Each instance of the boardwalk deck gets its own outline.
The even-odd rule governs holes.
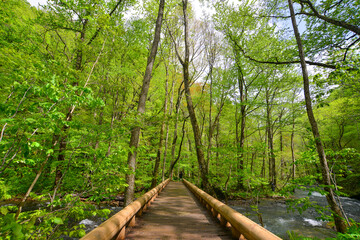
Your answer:
[[[131,228],[127,234],[125,239],[211,239],[221,239],[223,240],[232,239],[231,234],[218,224],[204,208],[181,182],[170,182],[168,185],[152,204],[146,213],[141,218],[137,218],[137,222],[136,226]]]

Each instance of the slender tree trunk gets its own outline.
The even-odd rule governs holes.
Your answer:
[[[106,157],[109,157],[111,153],[112,140],[113,136],[113,132],[114,124],[117,114],[117,110],[119,99],[119,90],[117,90],[116,93],[115,97],[114,95],[114,100],[112,114],[110,126],[111,131],[109,140],[108,149],[106,155]],[[125,102],[124,100],[123,102]],[[124,98],[125,100],[125,97]]]
[[[212,106],[213,98],[212,100],[213,95],[212,90],[213,86],[213,82],[212,73],[213,66],[212,62],[209,61],[210,69],[209,73],[210,75],[210,90],[209,109],[209,120],[208,139],[207,156],[207,160],[206,167],[208,172],[209,170],[210,160],[211,156],[212,140],[213,131],[211,130],[213,129],[212,124]]]
[[[266,108],[267,116],[266,114],[267,128],[267,132],[269,155],[269,181],[271,186],[273,190],[274,191],[276,187],[276,171],[275,158],[273,142],[273,128],[271,122],[271,111],[269,91],[267,88],[266,93]]]
[[[316,147],[321,165],[322,175],[322,180],[324,185],[327,185],[323,189],[327,192],[326,197],[331,209],[332,210],[336,228],[337,231],[342,233],[346,232],[347,226],[340,208],[335,198],[335,194],[333,188],[329,187],[333,185],[330,178],[330,172],[321,139],[316,120],[314,114],[313,114],[311,98],[307,68],[305,60],[305,56],[300,35],[298,29],[294,12],[292,0],[288,0],[289,8],[294,32],[298,47],[302,71],[303,75],[304,91],[306,108],[308,117],[311,127],[312,131],[315,141]]]
[[[296,174],[296,167],[295,160],[296,162],[295,155],[295,148],[294,143],[295,127],[295,115],[293,112],[292,124],[291,141],[291,148],[292,164],[292,180],[295,180]]]
[[[95,146],[94,147],[94,151],[93,162],[96,163],[97,159],[97,154],[96,152],[99,147],[100,142],[99,137],[99,133],[97,130]],[[103,121],[104,112],[105,106],[101,107],[99,116],[98,125],[100,127],[102,125]],[[105,95],[106,93],[106,89],[105,87],[103,88],[104,94]],[[106,98],[104,98],[104,103],[106,106]],[[95,111],[94,117],[96,120],[96,113]],[[101,91],[100,89],[99,94],[100,96]]]
[[[60,162],[61,164],[56,167],[55,176],[54,189],[61,182],[59,182],[62,178],[62,166],[62,162],[65,161],[65,153],[67,145],[68,137],[68,131],[69,127],[68,124],[64,124],[62,128],[62,134],[60,135],[59,148],[58,162]],[[85,35],[87,27],[88,21],[89,20],[85,20],[83,24],[82,29],[80,35],[80,45],[77,49],[76,52],[75,65],[74,67],[76,71],[80,71],[82,69],[83,49],[82,43],[85,41]],[[65,121],[67,122],[71,122],[72,120],[73,113],[75,106],[71,106],[68,111]],[[77,86],[78,86],[80,82],[76,82],[72,85]]]
[[[281,128],[282,128],[282,122],[283,110],[284,110],[283,108],[280,112],[279,117],[279,135],[280,153],[280,177],[282,181],[284,178],[284,173],[286,165],[285,160],[283,154],[283,133]]]
[[[245,137],[246,115],[246,99],[247,99],[245,87],[245,81],[242,69],[240,60],[239,58],[240,56],[236,50],[234,50],[235,54],[235,59],[237,68],[238,78],[238,87],[240,95],[239,99],[240,101],[240,116],[236,123],[237,125],[240,123],[240,134],[239,136],[239,131],[237,130],[236,142],[237,146],[237,157],[239,169],[238,170],[239,174],[238,181],[238,189],[244,190],[245,188],[243,181],[244,175],[244,149]],[[237,127],[238,130],[238,125]]]
[[[156,187],[157,184],[158,172],[161,160],[161,153],[163,142],[163,138],[165,127],[165,122],[163,121],[161,125],[159,141],[157,152],[157,155],[155,161],[155,165],[153,171],[153,175],[151,187],[152,188]]]
[[[182,94],[181,87],[179,87],[178,92],[178,96],[176,105],[175,118],[175,123],[173,137],[172,145],[171,150],[171,161],[170,166],[175,160],[175,152],[176,144],[178,136],[177,137],[178,125],[178,121],[180,109],[181,101],[183,95]],[[172,176],[173,171],[172,171],[170,176],[169,176],[172,180],[173,174]]]
[[[164,153],[163,156],[163,160],[162,177],[162,181],[166,180],[165,179],[166,164],[167,156],[168,145],[169,133],[169,125],[167,122],[166,126],[166,130],[165,143]]]
[[[41,165],[32,183],[28,189],[26,193],[23,198],[18,207],[18,209],[15,215],[15,220],[18,220],[18,218],[26,201],[32,190],[39,178],[42,173],[43,170],[46,165],[46,164],[51,156],[51,153],[47,154],[46,158],[42,164]],[[58,140],[54,138],[53,143],[53,147],[57,146]]]
[[[166,74],[165,91],[164,110],[163,115],[163,119],[160,131],[160,136],[155,165],[153,173],[153,176],[151,188],[152,188],[156,187],[157,183],[158,171],[159,165],[161,161],[161,153],[163,146],[163,137],[165,129],[165,125],[167,120],[167,116],[168,98],[168,70],[166,65]],[[165,158],[163,161],[163,165],[162,178],[164,178],[165,164]]]
[[[253,175],[254,170],[253,172],[254,162],[254,161],[256,157],[257,151],[253,151],[252,153],[251,162],[251,172]]]
[[[139,98],[138,106],[137,110],[140,116],[145,112],[146,100],[150,84],[151,76],[153,67],[157,53],[158,45],[160,41],[161,28],[162,24],[164,8],[165,4],[165,0],[160,0],[158,14],[156,22],[155,32],[150,54],[147,61],[146,71],[145,71],[142,88]],[[129,146],[131,150],[129,151],[128,156],[128,162],[129,172],[126,176],[126,181],[128,185],[125,191],[125,200],[124,205],[127,206],[134,200],[135,182],[136,156],[136,151],[138,147],[139,142],[140,130],[141,130],[140,126],[137,126],[132,129],[131,133],[131,137]]]
[[[292,180],[295,180],[296,174],[296,167],[295,160],[296,162],[295,156],[294,139],[294,122],[292,126],[291,141],[291,147],[292,163]]]
[[[216,134],[215,141],[216,139],[216,148],[219,149],[220,147],[219,135],[220,133],[220,124],[218,121],[216,128],[217,129]],[[217,166],[216,172],[220,172],[218,170],[219,163],[220,165],[219,158],[219,151],[216,151],[216,164],[217,162],[216,166]]]
[[[263,161],[262,165],[261,174],[262,178],[265,178],[266,176],[266,164],[267,148],[267,133],[268,129],[266,125],[264,139],[264,146],[263,157]],[[260,130],[259,131],[260,133]]]
[[[162,179],[164,182],[165,178],[166,162],[167,157],[167,153],[169,137],[169,124],[167,121],[167,126],[165,142],[165,147],[163,161],[164,161],[162,175]],[[173,101],[174,95],[175,77],[172,82],[171,93],[170,102],[169,115],[170,118],[173,110]],[[169,178],[173,179],[172,178],[172,172],[169,171]],[[170,165],[171,167],[171,162]]]
[[[200,174],[201,174],[201,187],[206,191],[213,194],[213,190],[208,180],[207,172],[206,163],[202,146],[200,130],[197,120],[192,100],[190,89],[189,63],[189,42],[188,23],[187,8],[188,0],[182,0],[183,6],[184,23],[185,33],[185,57],[182,61],[179,55],[179,59],[183,67],[183,76],[185,88],[185,94],[187,105],[187,107],[192,125],[198,162]]]
[[[174,167],[177,163],[179,160],[180,159],[182,146],[185,135],[185,126],[186,120],[185,118],[183,123],[182,130],[182,136],[179,147],[178,154],[177,158],[171,163],[169,170],[169,176],[172,176],[173,175],[173,171]]]

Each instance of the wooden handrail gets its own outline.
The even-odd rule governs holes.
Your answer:
[[[234,237],[238,239],[257,240],[282,240],[279,237],[267,230],[251,220],[241,214],[235,210],[211,196],[202,190],[198,188],[193,184],[184,179],[183,180],[184,183],[188,188],[200,201],[208,209],[212,212],[213,216],[219,219],[221,224],[225,225],[231,228],[232,233]]]
[[[141,216],[143,211],[145,211],[151,203],[166,186],[170,181],[170,179],[167,179],[156,187],[149,191],[117,213],[87,234],[80,240],[108,240],[113,239],[120,240],[125,239],[125,231],[127,226],[135,226],[135,216]]]

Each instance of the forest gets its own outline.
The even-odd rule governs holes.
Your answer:
[[[0,3],[0,239],[59,239],[63,236],[80,237],[85,235],[84,226],[70,224],[95,215],[106,218],[111,210],[96,207],[101,201],[123,197],[125,205],[169,177],[177,181],[180,175],[221,200],[268,198],[290,198],[295,189],[306,189],[326,195],[327,207],[322,216],[338,233],[338,239],[357,239],[360,235],[359,223],[346,217],[340,203],[341,196],[360,199],[360,2],[352,0],[220,0],[216,1],[160,0],[48,0],[46,4],[36,7],[24,0],[6,0]],[[44,202],[44,207],[26,211],[22,208],[29,202]],[[312,207],[307,197],[297,203],[301,208]]]

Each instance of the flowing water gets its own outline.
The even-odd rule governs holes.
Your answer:
[[[90,218],[84,219],[78,222],[72,222],[71,224],[72,226],[81,225],[81,224],[85,226],[84,230],[85,230],[86,233],[90,233],[89,232],[97,227],[106,220],[106,218],[95,216]],[[122,210],[122,207],[118,207],[110,206],[105,204],[100,206],[100,209],[104,209],[106,208],[110,210],[111,212],[108,217],[109,218],[121,210]],[[65,240],[74,240],[79,238],[74,238],[66,236],[62,236],[62,239]]]
[[[334,230],[328,227],[326,222],[319,220],[320,215],[313,209],[308,209],[300,215],[298,211],[288,211],[287,205],[285,200],[260,200],[258,207],[259,213],[261,213],[263,219],[264,227],[275,234],[284,239],[289,239],[287,231],[291,231],[300,235],[308,237],[316,237],[324,240],[327,237],[335,237],[336,233]],[[352,198],[340,197],[344,210],[347,214],[348,218],[351,218],[360,223],[360,201]],[[258,215],[251,208],[250,204],[245,202],[241,203],[230,203],[229,205],[233,208],[246,216],[256,222],[259,223]],[[309,197],[310,201],[316,202],[321,206],[326,206],[327,204],[326,197],[317,192],[312,192]],[[299,198],[308,197],[308,192],[306,191],[296,190],[294,197]]]

